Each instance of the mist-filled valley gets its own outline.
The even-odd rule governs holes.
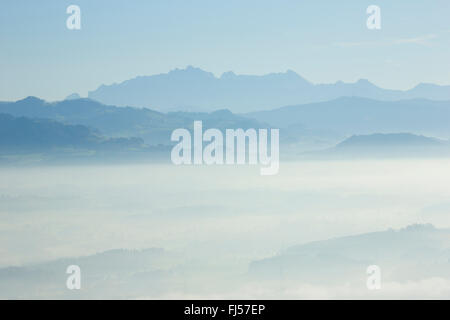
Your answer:
[[[450,190],[447,185],[450,178],[450,159],[409,159],[325,160],[282,162],[278,175],[261,177],[258,166],[175,166],[171,164],[48,166],[0,167],[0,298],[290,298],[450,298]],[[66,267],[74,264],[80,266],[82,274],[82,289],[71,291],[66,288]],[[379,265],[382,277],[382,290],[368,290],[366,286],[366,268],[370,265]]]

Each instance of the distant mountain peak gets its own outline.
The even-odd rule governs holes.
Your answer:
[[[418,84],[413,88],[422,88],[439,87],[449,87],[447,86],[442,86],[437,84],[422,82]]]
[[[287,75],[300,78],[305,79],[299,75],[299,74],[294,71],[290,69],[289,69],[284,73]]]
[[[67,100],[74,100],[79,99],[82,97],[77,93],[73,93],[69,95],[64,99]]]
[[[221,110],[217,110],[213,112],[211,112],[211,115],[220,116],[233,116],[233,114],[230,110],[226,109],[219,109]]]
[[[37,97],[33,96],[29,96],[21,100],[18,100],[17,103],[44,103],[45,101]]]
[[[361,86],[373,86],[375,85],[368,80],[369,79],[362,78],[360,79],[355,83]]]
[[[177,68],[170,71],[169,70],[168,76],[173,75],[177,76],[179,75],[186,76],[184,75],[194,76],[198,76],[210,78],[215,78],[214,74],[203,70],[199,68],[190,65],[185,68],[186,69],[181,69]]]

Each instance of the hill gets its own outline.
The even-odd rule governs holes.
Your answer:
[[[284,128],[296,126],[313,131],[322,131],[346,136],[377,133],[408,132],[421,135],[450,138],[450,101],[434,101],[421,99],[394,101],[379,101],[370,99],[353,97],[345,97],[325,102],[288,106],[273,110],[250,113],[245,115],[262,122],[266,122],[273,126]]]
[[[439,147],[450,146],[450,144],[446,141],[433,138],[406,133],[400,133],[382,134],[376,133],[378,134],[364,135],[355,135],[343,141],[336,146],[337,149],[346,149],[369,148],[390,148],[413,147]]]
[[[298,281],[305,283],[342,284],[357,282],[364,288],[367,276],[366,270],[369,265],[377,265],[381,268],[384,282],[391,281],[416,281],[429,278],[450,276],[450,229],[437,229],[430,225],[412,225],[399,230],[388,230],[338,238],[308,243],[291,247],[275,256],[265,259],[255,261],[250,265],[249,274],[258,279],[280,279]]]
[[[0,143],[1,153],[5,153],[15,151],[45,151],[65,148],[84,149],[103,149],[126,148],[140,148],[143,144],[143,140],[136,138],[106,138],[100,135],[94,130],[85,126],[79,125],[67,125],[52,120],[44,119],[33,119],[22,117],[18,118],[5,114],[0,114]]]
[[[221,110],[210,113],[201,113],[173,112],[166,114],[144,108],[120,107],[106,105],[90,99],[75,99],[49,103],[35,97],[29,97],[15,102],[5,102],[0,105],[0,112],[12,115],[16,117],[45,118],[72,125],[82,125],[97,129],[102,134],[109,137],[138,137],[144,140],[148,145],[171,144],[170,137],[173,130],[177,128],[192,128],[194,120],[202,120],[205,128],[211,127],[220,129],[231,128],[265,128],[265,125],[253,119],[234,114],[227,110]]]

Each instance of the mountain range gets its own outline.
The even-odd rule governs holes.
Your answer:
[[[243,114],[236,114],[226,109],[209,112],[187,112],[181,111],[164,113],[146,108],[108,106],[92,99],[73,96],[69,99],[51,103],[35,97],[30,97],[14,102],[0,102],[0,116],[1,132],[0,145],[2,154],[13,150],[45,150],[67,148],[96,150],[117,149],[128,152],[129,150],[154,151],[151,146],[157,147],[158,152],[167,150],[173,143],[170,139],[171,133],[178,128],[186,128],[192,130],[194,120],[202,120],[204,128],[216,128],[222,131],[228,128],[279,128],[283,154],[292,154],[320,151],[322,156],[358,154],[384,156],[388,155],[403,156],[415,156],[423,154],[429,156],[449,156],[450,120],[450,101],[436,101],[424,99],[417,99],[394,101],[381,101],[358,97],[343,97],[325,102],[288,106],[266,111],[261,111]]]
[[[435,137],[450,138],[450,101],[436,101],[424,99],[417,99],[394,101],[382,101],[358,97],[343,97],[329,101],[309,104],[287,106],[268,111],[262,111],[245,114],[245,115],[261,122],[265,122],[275,127],[284,128],[295,128],[299,132],[304,131],[327,132],[347,136],[358,134],[405,132]]]
[[[73,99],[50,103],[35,97],[29,97],[15,102],[0,102],[0,113],[8,114],[17,117],[48,119],[67,125],[80,125],[97,130],[99,134],[114,138],[130,138],[137,137],[143,139],[147,145],[171,144],[170,137],[173,130],[177,128],[192,128],[194,120],[202,120],[204,128],[217,128],[223,130],[227,128],[263,128],[268,126],[253,119],[243,116],[234,114],[227,110],[219,110],[209,113],[175,112],[163,113],[144,108],[120,107],[106,105],[90,99]]]
[[[88,93],[88,97],[106,104],[121,106],[146,107],[163,112],[172,111],[212,111],[218,109],[228,109],[234,112],[243,113],[275,108],[285,105],[301,104],[326,101],[347,96],[354,96],[385,101],[422,98],[434,100],[450,100],[450,86],[421,83],[408,91],[383,89],[362,78],[354,83],[345,83],[341,81],[331,84],[313,84],[293,71],[289,70],[283,73],[273,73],[260,76],[254,75],[238,75],[232,72],[227,72],[218,77],[211,73],[190,66],[185,69],[176,69],[164,74],[138,77],[118,83],[103,85]]]

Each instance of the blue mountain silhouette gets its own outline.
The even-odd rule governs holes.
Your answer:
[[[47,119],[34,119],[22,117],[16,118],[7,114],[0,114],[0,153],[40,151],[40,152],[64,148],[71,148],[78,149],[82,148],[89,149],[95,149],[128,148],[132,147],[137,148],[143,146],[143,141],[138,138],[107,138],[100,135],[96,130],[80,125],[68,125]]]
[[[219,110],[210,113],[174,112],[166,114],[144,108],[120,107],[111,106],[89,99],[74,99],[51,103],[46,102],[35,97],[28,97],[19,101],[0,104],[0,113],[5,113],[16,117],[45,118],[72,125],[81,125],[97,129],[101,134],[111,137],[138,137],[144,139],[146,143],[151,145],[170,144],[170,137],[173,130],[177,128],[192,128],[194,120],[202,120],[205,128],[210,127],[221,129],[232,128],[262,128],[267,126],[253,119],[234,114],[227,110]]]
[[[424,98],[435,100],[450,100],[450,86],[442,86],[431,84],[420,84],[410,90],[404,91],[383,89],[371,83],[365,79],[361,79],[354,83],[345,83],[341,81],[331,84],[313,84],[291,70],[284,73],[273,73],[260,76],[248,75],[237,75],[232,72],[227,72],[218,77],[208,72],[190,66],[185,69],[176,69],[164,74],[137,77],[117,84],[103,85],[88,94],[88,97],[109,105],[147,107],[160,111],[183,110],[198,110],[207,111],[226,108],[239,113],[268,109],[285,105],[300,104],[325,101],[347,96],[355,96],[388,101],[406,99]]]
[[[283,128],[293,126],[300,126],[305,129],[339,133],[347,136],[358,134],[404,132],[446,138],[450,138],[450,101],[434,101],[423,99],[418,99],[395,101],[379,101],[371,99],[354,97],[343,97],[331,101],[309,104],[288,106],[268,111],[263,111],[246,114],[253,118],[259,121],[266,122],[270,125]]]

